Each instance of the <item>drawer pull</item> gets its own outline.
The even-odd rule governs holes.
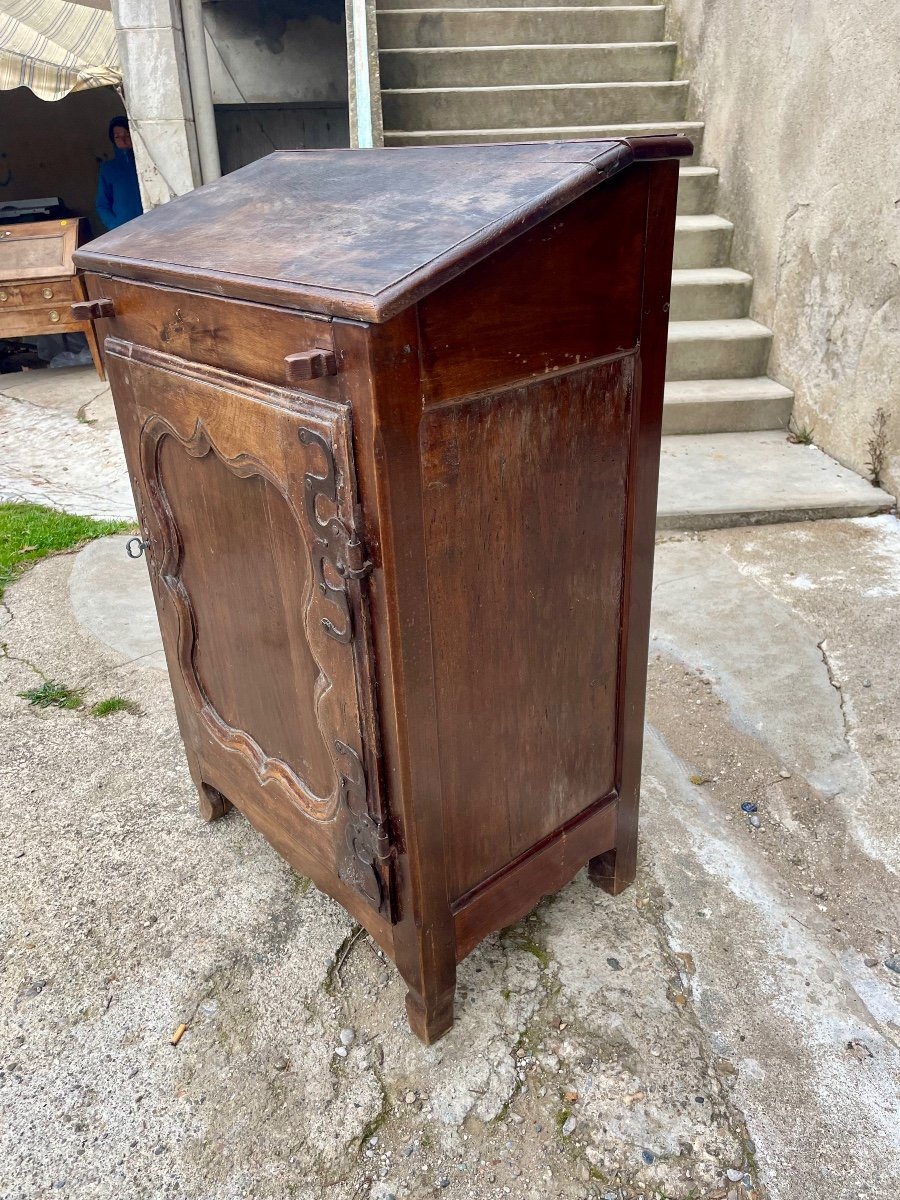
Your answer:
[[[52,308],[48,313],[48,318],[51,323],[58,323],[60,320],[60,315],[58,311]]]
[[[52,299],[54,294],[52,288],[48,287],[42,288],[42,295],[44,299]]]
[[[8,293],[5,291],[0,291],[0,302],[5,302],[8,298]]]
[[[106,298],[100,298],[95,300],[75,302],[71,306],[72,315],[76,320],[85,321],[113,317],[115,313],[115,305],[113,300]]]
[[[293,384],[320,377],[337,374],[337,365],[335,356],[333,352],[320,349],[288,355],[284,358],[286,382]]]

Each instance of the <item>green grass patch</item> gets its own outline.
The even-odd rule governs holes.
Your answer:
[[[136,715],[139,711],[138,705],[133,701],[120,696],[113,696],[94,703],[90,710],[92,716],[102,717],[119,712],[127,712]]]
[[[51,554],[68,550],[90,540],[122,532],[133,527],[129,522],[105,521],[64,513],[35,504],[21,503],[2,503],[0,507],[0,598],[6,587],[24,567]]]
[[[81,692],[57,681],[51,680],[46,680],[38,686],[19,693],[20,697],[26,699],[34,706],[45,709],[51,707],[73,710],[81,707],[83,701]]]

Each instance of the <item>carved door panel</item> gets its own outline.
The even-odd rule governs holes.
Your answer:
[[[293,840],[386,915],[392,911],[388,827],[381,807],[372,737],[362,732],[374,728],[367,613],[363,598],[367,565],[358,528],[349,409],[345,405],[260,384],[114,339],[107,339],[108,370],[124,440],[183,736],[215,784],[275,841]]]

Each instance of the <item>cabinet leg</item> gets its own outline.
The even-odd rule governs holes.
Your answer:
[[[220,819],[225,816],[232,807],[231,802],[212,786],[201,782],[198,788],[200,814],[204,821],[209,822]]]
[[[414,1034],[426,1045],[431,1045],[447,1033],[454,1023],[454,990],[435,996],[424,998],[411,990],[406,995],[406,1007],[409,1024]]]
[[[615,896],[625,890],[634,880],[636,872],[636,846],[631,854],[624,854],[620,848],[614,848],[591,859],[588,866],[588,875],[591,883]]]

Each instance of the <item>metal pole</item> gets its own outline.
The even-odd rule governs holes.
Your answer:
[[[372,108],[368,34],[368,18],[366,0],[351,0],[350,13],[353,35],[353,68],[355,79],[355,97],[357,144],[359,148],[370,148],[374,146],[373,135]]]
[[[201,0],[181,0],[182,26],[200,163],[202,182],[208,183],[222,176],[205,38]]]

